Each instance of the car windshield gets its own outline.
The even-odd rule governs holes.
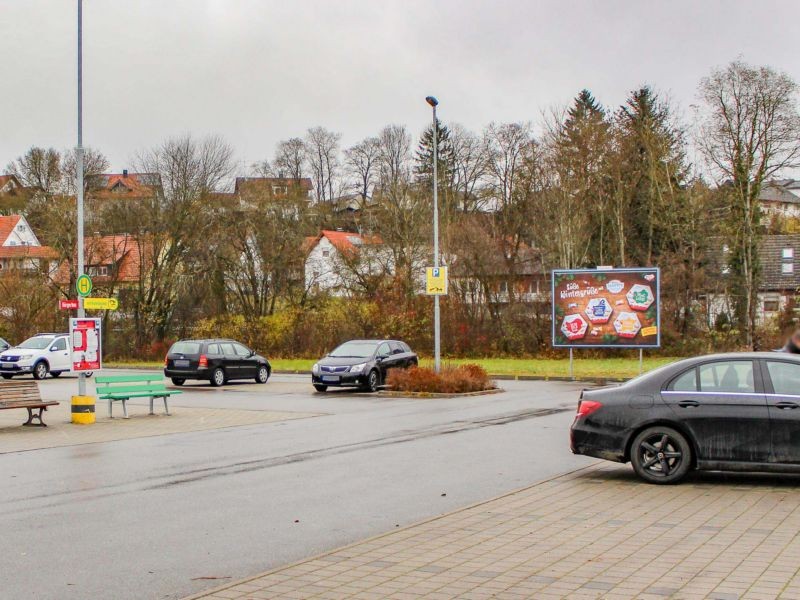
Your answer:
[[[54,338],[50,337],[43,337],[37,336],[28,339],[21,343],[17,348],[26,349],[44,349],[48,347],[52,342]]]
[[[373,355],[378,342],[358,341],[351,341],[343,344],[338,347],[329,354],[330,357],[339,358],[368,358]]]
[[[193,355],[200,354],[200,343],[194,342],[179,341],[174,344],[170,350],[168,354],[176,354]]]

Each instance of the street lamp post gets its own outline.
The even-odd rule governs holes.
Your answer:
[[[437,117],[436,113],[438,104],[438,100],[432,96],[428,96],[425,101],[432,107],[433,117],[433,225],[434,247],[434,268],[439,268],[439,263],[438,198],[438,144]],[[436,373],[440,372],[440,300],[438,294],[434,296],[434,366]]]
[[[77,276],[79,277],[84,274],[85,267],[84,262],[84,152],[82,142],[82,4],[82,0],[77,0],[78,23],[77,70],[77,137],[76,160],[76,185],[77,207]],[[78,376],[79,396],[86,396],[86,382],[85,373],[81,371]],[[79,295],[77,317],[82,318],[86,316],[82,296]]]

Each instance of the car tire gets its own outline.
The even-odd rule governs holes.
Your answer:
[[[264,365],[260,366],[257,374],[255,378],[256,383],[262,384],[266,384],[269,378],[270,374],[268,368]]]
[[[654,426],[641,431],[635,438],[631,447],[631,463],[636,474],[647,482],[655,484],[676,484],[692,469],[692,449],[686,437],[674,429],[664,426]]]
[[[227,379],[224,370],[220,367],[216,367],[212,373],[210,381],[211,385],[215,387],[219,387],[223,385],[227,382]]]
[[[172,377],[174,378],[171,378],[172,383],[177,386],[181,386],[185,383],[186,379],[184,378]]]
[[[49,367],[45,361],[40,361],[33,366],[32,374],[35,380],[41,380],[45,379],[49,371]]]
[[[379,374],[377,370],[373,369],[367,376],[367,380],[364,390],[372,393],[377,392],[380,384],[380,378]]]
[[[324,393],[327,391],[328,387],[327,385],[314,384],[314,387],[317,392]]]
[[[11,374],[4,374],[6,373],[2,374],[3,379],[4,379],[8,380],[13,378],[13,375]]]
[[[59,377],[62,373],[61,371],[51,371],[50,374],[53,378],[55,378]]]

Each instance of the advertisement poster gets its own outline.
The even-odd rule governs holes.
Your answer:
[[[73,372],[97,371],[101,369],[102,358],[101,337],[101,318],[70,318],[70,335],[72,355],[71,361]]]
[[[598,347],[643,348],[660,346],[660,287],[659,270],[655,268],[592,270],[553,270],[552,275],[553,347]]]

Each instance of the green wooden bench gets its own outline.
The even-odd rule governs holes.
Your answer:
[[[150,415],[154,415],[154,399],[163,398],[165,414],[169,416],[168,401],[168,396],[183,393],[176,390],[168,390],[165,385],[163,375],[159,373],[144,373],[128,375],[102,375],[95,378],[97,395],[99,399],[108,400],[109,417],[113,419],[112,406],[114,401],[122,401],[124,418],[128,418],[126,403],[130,398],[150,397]]]

